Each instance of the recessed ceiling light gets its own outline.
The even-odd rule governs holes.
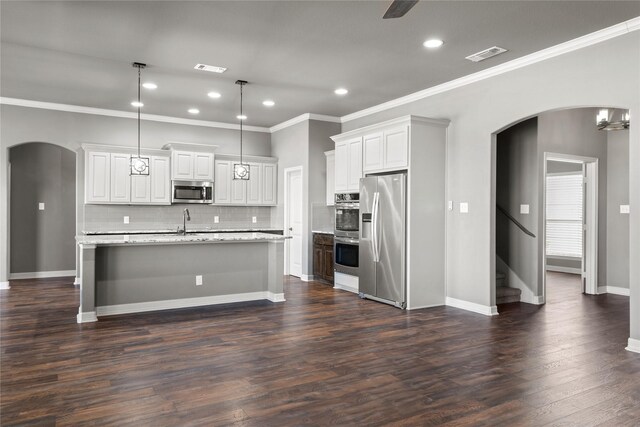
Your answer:
[[[239,115],[238,114],[237,119],[242,120],[246,120],[247,118],[247,116],[245,115]]]
[[[335,90],[334,93],[338,95],[346,95],[348,92],[348,90],[344,88],[339,88]]]
[[[145,84],[144,82],[142,86],[147,89],[151,89],[152,90],[157,89],[157,84],[150,82],[146,82]]]
[[[432,48],[437,48],[443,45],[444,42],[442,40],[438,39],[428,39],[430,40],[426,40],[423,44],[424,47],[434,49]]]
[[[275,105],[275,102],[271,100],[265,100],[264,102],[263,100],[263,105],[269,107],[271,107]]]
[[[211,98],[212,98],[216,99],[221,97],[221,94],[217,92],[213,92],[213,91],[206,94]]]
[[[188,111],[190,114],[199,114],[199,109],[195,108],[192,108],[188,109]]]
[[[145,105],[141,102],[135,101],[132,101],[131,104],[133,107],[142,107]]]

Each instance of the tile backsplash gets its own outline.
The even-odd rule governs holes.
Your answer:
[[[313,203],[311,207],[311,230],[322,231],[333,231],[335,222],[335,210],[333,206],[328,206],[324,203]]]
[[[191,219],[188,223],[188,227],[209,227],[213,229],[246,228],[271,228],[271,207],[218,206],[193,204],[158,206],[111,205],[84,205],[84,223],[83,232],[130,230],[154,230],[167,229],[172,230],[182,226],[183,208],[189,208]],[[124,216],[129,216],[129,224],[124,223]],[[219,216],[219,223],[214,223],[214,216]],[[255,215],[256,223],[251,222]]]

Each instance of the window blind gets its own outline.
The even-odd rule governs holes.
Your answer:
[[[574,174],[552,175],[546,176],[546,255],[553,256],[582,257],[583,249],[583,234],[582,230],[583,218],[583,180],[581,172]]]

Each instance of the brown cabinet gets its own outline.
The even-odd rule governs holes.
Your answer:
[[[334,276],[334,270],[333,263],[334,259],[333,252],[333,235],[328,234],[313,233],[313,274],[315,280],[323,280],[333,284]]]

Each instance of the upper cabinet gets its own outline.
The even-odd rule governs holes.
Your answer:
[[[409,139],[408,126],[405,125],[397,127],[393,127],[365,135],[363,138],[363,172],[368,173],[381,172],[405,169],[408,167],[408,153]]]
[[[149,175],[130,175],[130,162],[131,156],[136,154],[136,150],[126,147],[112,147],[87,144],[83,145],[85,152],[85,204],[170,204],[170,164],[169,153],[158,150],[144,150],[141,155],[149,158]]]
[[[233,180],[233,165],[240,160],[238,156],[226,155],[218,155],[215,161],[214,204],[225,205],[266,206],[272,206],[277,204],[277,164],[275,158],[252,156],[244,156],[243,162],[249,165],[249,180]]]
[[[335,202],[335,150],[325,152],[326,160],[326,202],[327,206],[333,206]]]
[[[207,152],[200,152],[176,150],[171,150],[172,169],[171,176],[171,180],[174,180],[214,181],[214,154]]]
[[[362,158],[362,136],[341,141],[336,140],[335,159],[335,193],[359,192],[359,180],[363,177]]]

